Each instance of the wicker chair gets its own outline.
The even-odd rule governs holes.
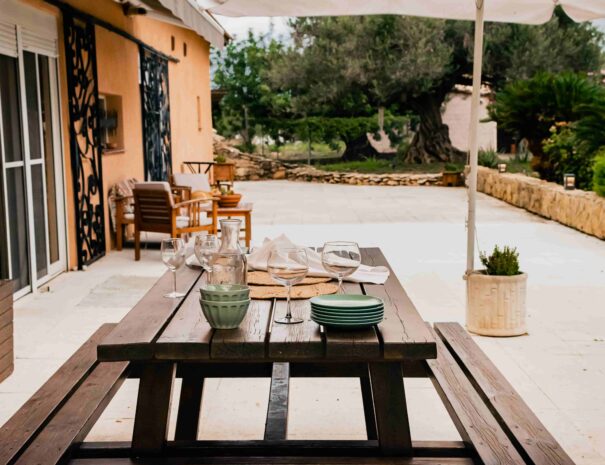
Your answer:
[[[135,260],[140,260],[140,235],[142,231],[166,233],[173,237],[187,236],[192,233],[205,231],[212,234],[217,234],[217,224],[218,198],[188,200],[176,203],[170,184],[166,182],[147,182],[136,184],[133,193],[135,208],[134,216],[135,238]],[[208,207],[211,202],[212,207],[208,212]]]

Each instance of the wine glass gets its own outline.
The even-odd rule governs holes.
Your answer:
[[[352,274],[358,269],[361,264],[361,256],[358,244],[354,242],[336,241],[338,242],[326,242],[323,247],[322,252],[322,265],[329,273],[337,277],[340,293],[344,293],[343,284],[343,278]]]
[[[220,245],[220,241],[216,235],[209,234],[204,236],[199,235],[195,237],[194,252],[203,269],[208,272],[212,271],[210,263],[213,255],[219,251]]]
[[[161,247],[162,262],[173,272],[173,292],[163,295],[167,298],[180,298],[186,295],[183,293],[177,292],[176,281],[176,272],[185,262],[185,247],[182,239],[174,238],[162,240]]]
[[[267,271],[275,281],[287,287],[287,309],[285,317],[274,320],[276,323],[287,324],[293,324],[302,323],[304,319],[292,317],[290,301],[291,297],[291,289],[293,285],[303,280],[308,272],[308,258],[305,248],[278,248],[271,251],[267,265]]]

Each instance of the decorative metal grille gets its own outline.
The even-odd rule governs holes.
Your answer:
[[[145,179],[149,181],[167,181],[172,170],[171,152],[171,139],[170,116],[168,72],[168,61],[163,57],[140,45],[140,69],[141,77],[140,82],[142,109],[144,148],[144,157]]]
[[[102,151],[100,141],[95,35],[94,24],[78,19],[64,11],[63,17],[69,102],[70,124],[70,146],[75,204],[76,232],[78,251],[78,265],[79,269],[105,255],[104,202],[102,176]]]

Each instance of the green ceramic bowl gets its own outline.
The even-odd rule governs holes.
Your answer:
[[[250,299],[240,301],[222,302],[204,300],[200,298],[200,302],[203,313],[211,327],[217,329],[233,329],[237,328],[244,318],[247,312],[250,303]]]
[[[232,284],[208,284],[201,288],[200,287],[201,298],[206,301],[221,302],[231,302],[248,300],[250,293],[248,285]]]

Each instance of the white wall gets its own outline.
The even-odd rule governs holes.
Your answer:
[[[469,150],[469,133],[471,98],[471,94],[466,92],[455,92],[450,93],[446,102],[443,117],[444,124],[448,125],[451,140],[453,145],[460,150],[465,151]],[[478,133],[478,143],[479,149],[497,149],[497,126],[495,122],[488,122],[484,123],[480,123]],[[487,108],[489,100],[486,96],[482,96],[480,102],[479,118],[482,120],[488,117]]]

